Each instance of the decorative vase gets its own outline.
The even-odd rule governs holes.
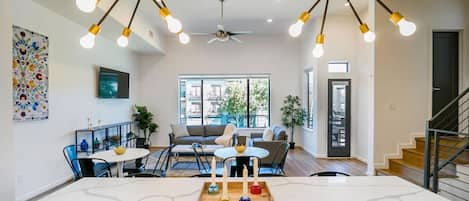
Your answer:
[[[98,138],[94,138],[96,139],[93,141],[93,148],[95,149],[99,149],[100,144],[100,140],[99,142]]]
[[[86,152],[88,150],[89,146],[89,145],[85,139],[83,139],[80,145],[80,147],[81,151]]]

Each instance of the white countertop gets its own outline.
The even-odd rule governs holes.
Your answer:
[[[388,177],[381,176],[377,177],[290,177],[264,178],[260,179],[266,181],[275,201],[392,201],[446,201],[448,200],[422,188],[397,177]],[[85,178],[66,187],[40,200],[43,201],[197,201],[204,181],[209,181],[209,178]]]

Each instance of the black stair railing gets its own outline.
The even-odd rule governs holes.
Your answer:
[[[439,191],[439,176],[441,170],[450,164],[453,164],[462,153],[469,148],[469,122],[469,87],[464,92],[454,99],[442,109],[427,122],[424,159],[424,187],[431,190],[436,193]],[[462,145],[457,141],[453,144],[445,144],[446,148],[445,153],[450,157],[442,158],[440,147],[442,146],[440,142],[442,138],[447,138],[449,137],[461,137],[467,140],[466,142],[462,141]]]

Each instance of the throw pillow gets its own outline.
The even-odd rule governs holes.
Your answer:
[[[224,131],[223,135],[232,136],[234,133],[236,129],[236,126],[233,124],[227,124]]]
[[[272,141],[273,139],[273,132],[271,128],[266,128],[264,131],[262,138],[263,138],[263,141]]]
[[[171,124],[171,128],[173,132],[173,134],[177,137],[185,136],[189,136],[189,135],[186,125],[178,124]]]

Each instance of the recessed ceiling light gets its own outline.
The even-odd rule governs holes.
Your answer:
[[[266,20],[268,24],[269,23],[272,23],[273,21],[274,20],[270,18]]]
[[[349,4],[348,2],[344,4],[344,6],[349,7],[350,6],[350,2]]]

